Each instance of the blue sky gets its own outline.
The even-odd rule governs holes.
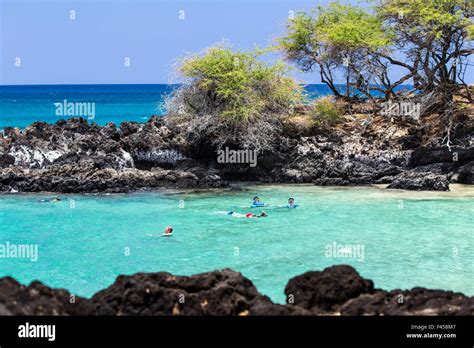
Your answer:
[[[285,23],[291,11],[308,10],[329,0],[174,0],[74,0],[0,0],[1,47],[0,84],[68,84],[165,83],[176,82],[173,67],[177,59],[189,53],[201,51],[205,48],[224,40],[234,47],[245,50],[270,45],[285,32]],[[320,83],[317,73],[306,74],[294,72],[295,76],[305,83]],[[16,57],[21,59],[21,67],[15,67]],[[400,75],[400,71],[394,70],[392,74],[393,79]],[[124,67],[126,58],[130,59],[130,67]],[[70,19],[70,11],[75,11],[75,20]],[[276,59],[274,55],[266,58],[270,60]]]

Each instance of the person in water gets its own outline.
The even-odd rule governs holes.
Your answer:
[[[171,236],[173,233],[173,228],[171,226],[167,226],[164,230],[164,234],[162,235],[167,236]]]
[[[296,208],[296,206],[294,202],[294,198],[289,198],[288,201],[287,208]]]
[[[58,202],[62,200],[59,197],[55,196],[54,197],[47,199],[42,199],[38,202],[49,202],[53,203],[54,202]]]
[[[260,197],[256,196],[253,198],[252,207],[266,206],[266,204],[265,204],[259,201],[261,200],[258,198]]]
[[[260,215],[252,214],[254,213],[242,214],[238,213],[231,211],[226,214],[238,218],[255,218],[266,217],[268,216],[263,210]]]

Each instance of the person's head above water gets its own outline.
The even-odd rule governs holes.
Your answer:
[[[287,208],[296,208],[297,205],[295,205],[294,200],[295,199],[291,197],[288,199]]]
[[[164,234],[172,234],[173,230],[174,229],[170,226],[167,226],[164,231]]]
[[[268,216],[266,212],[262,211],[260,215],[258,216],[261,217],[267,217]]]
[[[253,202],[260,202],[260,200],[258,196],[256,196],[253,198]]]

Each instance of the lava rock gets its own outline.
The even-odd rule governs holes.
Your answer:
[[[111,286],[98,292],[90,299],[75,297],[65,290],[59,289],[52,289],[36,281],[27,286],[22,285],[10,277],[0,278],[0,315],[102,315],[106,316],[135,315],[233,315],[237,316],[258,315],[474,315],[474,298],[449,291],[414,288],[410,290],[397,290],[387,291],[374,288],[372,281],[362,278],[352,266],[340,265],[327,268],[320,272],[309,272],[291,279],[285,289],[288,305],[275,304],[266,296],[260,294],[251,281],[244,277],[239,273],[228,269],[189,276],[175,276],[169,273],[139,273],[129,276],[119,276]]]
[[[406,171],[401,173],[394,177],[393,181],[386,188],[412,190],[445,191],[449,191],[449,183],[448,179],[446,175],[431,173],[433,172],[422,172],[414,170],[412,171]]]
[[[474,161],[474,147],[464,148],[456,146],[452,146],[451,148],[445,147],[435,147],[431,148],[421,147],[416,148],[412,153],[409,163],[410,166],[413,167],[425,166],[430,164],[444,162],[461,162]]]
[[[4,154],[0,156],[0,168],[5,168],[11,166],[15,164],[15,159],[12,155],[8,154]]]
[[[14,279],[10,277],[0,278],[0,315],[88,315],[92,307],[87,300],[77,296],[71,295],[68,291],[61,289],[52,289],[37,281],[32,282],[29,286],[22,285]]]
[[[132,276],[119,276],[113,285],[95,294],[91,300],[94,307],[93,313],[97,315],[242,315],[240,316],[274,313],[286,314],[291,312],[286,307],[273,304],[269,298],[260,294],[249,279],[244,278],[241,274],[228,269],[220,271],[199,274],[190,277],[178,276],[163,272],[157,273],[139,273]]]
[[[285,289],[288,304],[298,306],[308,310],[325,311],[333,311],[350,299],[357,297],[362,294],[371,293],[374,291],[374,285],[372,281],[362,278],[353,267],[342,265],[340,266],[333,266],[320,271],[307,272],[302,275],[291,278]]]
[[[418,287],[410,290],[394,290],[389,292],[381,290],[376,291],[374,294],[364,294],[348,301],[340,308],[340,315],[347,315],[416,315],[424,316],[433,315],[441,316],[454,315],[474,315],[474,297],[467,297],[460,293],[456,293],[451,291],[433,290]]]

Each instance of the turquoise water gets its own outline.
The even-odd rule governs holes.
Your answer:
[[[0,258],[0,276],[12,276],[24,283],[37,279],[52,287],[61,287],[83,296],[89,296],[112,283],[118,274],[131,274],[141,271],[166,271],[176,274],[187,275],[229,267],[239,271],[252,280],[261,292],[280,302],[284,302],[283,288],[291,277],[309,270],[319,270],[334,264],[351,264],[364,276],[375,281],[375,287],[387,289],[421,286],[459,291],[474,296],[474,227],[474,188],[465,188],[446,193],[424,193],[384,190],[375,187],[357,188],[327,188],[289,185],[252,187],[243,192],[218,191],[199,193],[162,192],[108,195],[63,195],[60,203],[38,203],[46,195],[18,195],[0,196],[0,243],[39,244],[39,257],[36,263],[26,259]],[[300,206],[295,210],[267,207],[268,218],[240,219],[221,214],[222,211],[233,210],[241,213],[262,211],[248,207],[254,193],[270,204],[284,204],[289,196],[294,196]],[[355,258],[328,257],[327,248],[333,244],[363,246],[364,253]],[[171,238],[152,236],[161,233],[168,223],[176,230]]]
[[[54,123],[61,119],[67,119],[69,116],[57,116],[55,103],[63,104],[64,100],[74,103],[95,103],[95,117],[93,121],[98,124],[103,125],[109,122],[113,122],[118,125],[124,121],[145,122],[152,115],[162,115],[164,111],[164,99],[177,85],[162,85],[38,85],[16,86],[0,86],[0,129],[10,126],[23,128],[36,121],[42,121],[50,123]]]

